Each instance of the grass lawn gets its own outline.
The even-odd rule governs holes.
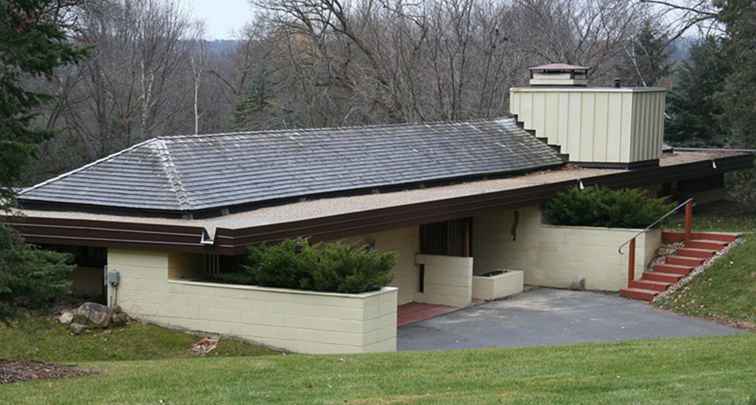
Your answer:
[[[106,362],[83,364],[102,370],[100,375],[68,379],[30,382],[0,386],[0,397],[19,404],[139,403],[190,404],[249,403],[262,404],[402,404],[553,403],[576,404],[660,403],[669,404],[704,403],[747,404],[756,399],[756,334],[746,334],[727,337],[672,339],[540,348],[472,350],[446,352],[373,354],[342,356],[309,356],[303,355],[183,359],[129,362]]]
[[[51,361],[52,362],[78,362],[185,358],[193,356],[190,351],[191,345],[200,338],[190,334],[135,322],[125,327],[104,331],[87,332],[80,336],[74,336],[64,327],[52,319],[36,316],[25,316],[8,325],[0,324],[0,359]],[[221,339],[216,350],[210,353],[211,356],[251,356],[275,353],[267,348],[233,339]]]
[[[722,201],[695,207],[693,219],[694,230],[701,231],[745,232],[756,232],[756,212],[752,211],[749,212],[743,207],[737,203]],[[672,218],[665,226],[672,229],[683,229],[684,221],[684,215],[681,213]]]

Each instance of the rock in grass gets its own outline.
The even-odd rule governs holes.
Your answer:
[[[66,325],[70,324],[73,320],[74,317],[72,312],[68,311],[65,311],[61,313],[62,314],[58,317],[58,321],[62,324]]]
[[[86,325],[74,322],[69,325],[70,332],[71,331],[74,335],[78,335],[80,334],[87,329]]]
[[[73,311],[73,320],[74,322],[99,328],[107,328],[109,325],[111,320],[112,314],[111,310],[106,306],[98,303],[86,302]]]

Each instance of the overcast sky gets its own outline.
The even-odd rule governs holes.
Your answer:
[[[234,33],[240,31],[247,22],[251,20],[252,11],[249,0],[180,0],[180,2],[192,15],[195,20],[201,20],[205,22],[206,39],[210,40],[217,39],[230,39],[234,38]]]

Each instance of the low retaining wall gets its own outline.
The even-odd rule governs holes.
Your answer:
[[[340,294],[187,281],[169,279],[169,274],[180,275],[182,270],[176,267],[187,264],[186,256],[155,252],[110,249],[108,253],[108,270],[121,272],[121,283],[117,292],[117,303],[130,315],[140,319],[174,327],[235,336],[296,352],[309,353],[342,353],[396,351],[397,288],[387,287],[380,291],[361,294]]]
[[[444,305],[456,307],[464,307],[470,305],[472,301],[473,258],[465,257],[430,255],[421,255],[416,256],[416,264],[424,266],[424,290],[415,294],[415,301],[421,303]]]
[[[637,233],[639,229],[627,229],[546,225],[542,223],[541,212],[537,206],[515,210],[491,210],[474,218],[473,251],[475,255],[475,273],[480,274],[502,268],[514,268],[524,271],[525,284],[548,287],[569,288],[579,286],[580,279],[584,280],[584,288],[592,290],[617,291],[627,286],[627,255],[621,255],[616,251],[619,245]],[[640,277],[661,244],[661,231],[655,230],[638,237],[636,251],[636,278]]]

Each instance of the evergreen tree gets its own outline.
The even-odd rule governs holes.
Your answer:
[[[731,70],[731,66],[722,54],[722,41],[713,37],[708,37],[691,47],[689,59],[683,62],[676,71],[675,84],[667,99],[669,119],[666,126],[665,140],[673,145],[688,146],[724,146],[730,138],[729,126],[725,125],[722,118],[725,111],[720,102],[720,96],[725,79]]]
[[[67,29],[62,20],[72,11],[74,1],[38,0],[0,0],[0,208],[7,208],[14,196],[13,187],[17,187],[22,167],[34,156],[38,144],[49,137],[51,132],[33,127],[39,107],[49,100],[49,96],[29,89],[25,84],[32,78],[49,77],[53,74],[55,68],[78,60],[84,56],[84,50],[79,49],[69,42],[66,35]]]
[[[668,38],[653,26],[651,20],[646,20],[641,30],[633,39],[631,47],[626,51],[623,65],[618,68],[620,77],[625,84],[633,86],[657,86],[660,80],[669,75],[671,67],[670,58],[670,50],[668,44]]]
[[[732,145],[745,148],[756,148],[756,2],[749,0],[729,0],[723,4],[719,19],[725,24],[727,34],[723,48],[723,56],[731,67],[724,82],[719,100],[725,113],[724,118],[727,126],[731,128],[732,134]]]

